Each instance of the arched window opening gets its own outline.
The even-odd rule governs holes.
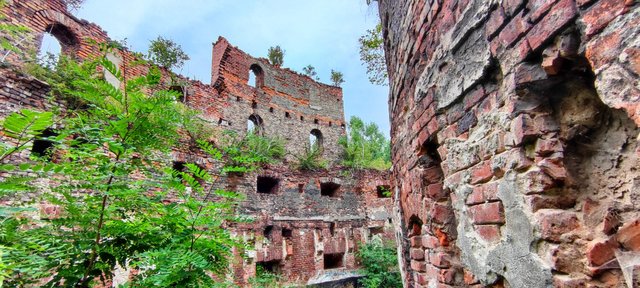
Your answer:
[[[75,47],[79,42],[74,33],[67,27],[59,23],[55,23],[47,26],[43,34],[37,56],[39,63],[44,66],[51,68],[55,68],[60,56],[63,52],[67,52]]]
[[[253,87],[258,88],[259,88],[263,87],[264,83],[264,74],[262,69],[258,64],[254,64],[250,66],[250,67],[248,84]]]
[[[304,121],[304,116],[301,115],[300,117],[300,121]]]
[[[318,119],[314,119],[314,124],[319,124],[319,120]]]
[[[309,136],[310,146],[313,149],[321,149],[323,146],[323,137],[321,132],[317,129],[312,129]]]
[[[263,121],[261,117],[257,115],[254,114],[250,116],[249,117],[247,121],[247,133],[251,133],[261,135],[263,131]]]
[[[55,69],[62,51],[62,47],[60,41],[51,34],[46,31],[43,35],[41,43],[40,48],[37,55],[37,60],[39,64],[50,69]]]
[[[291,118],[291,117],[289,112],[285,112],[285,117],[287,118]]]
[[[186,103],[186,100],[187,102],[185,90],[182,86],[176,85],[169,87],[169,91],[173,91],[177,93],[176,100],[183,103]]]

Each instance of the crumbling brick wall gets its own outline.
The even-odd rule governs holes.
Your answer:
[[[389,187],[389,172],[371,171],[352,171],[336,165],[342,152],[337,139],[345,134],[342,90],[338,87],[323,84],[290,70],[272,66],[265,59],[255,58],[231,45],[221,36],[212,49],[212,83],[206,84],[161,70],[163,88],[176,90],[182,93],[182,102],[202,112],[201,117],[217,130],[229,129],[243,135],[247,130],[247,122],[250,116],[259,116],[262,135],[284,138],[288,153],[285,163],[265,167],[257,172],[221,177],[216,185],[245,194],[247,199],[238,207],[238,211],[257,220],[247,224],[228,224],[235,235],[252,243],[247,251],[236,251],[236,260],[233,266],[234,278],[238,283],[246,284],[249,278],[255,276],[256,265],[262,265],[282,275],[285,282],[297,284],[330,282],[344,276],[353,276],[356,268],[355,252],[358,244],[376,238],[390,240],[394,238],[391,220],[392,199],[384,193]],[[27,26],[31,31],[11,41],[23,51],[37,51],[44,33],[49,32],[61,42],[63,54],[80,59],[101,55],[91,41],[102,43],[111,41],[101,27],[72,16],[58,0],[35,0],[31,1],[9,1],[3,12],[7,15],[6,22]],[[0,117],[4,118],[10,113],[23,108],[45,110],[66,105],[48,97],[49,85],[19,72],[30,57],[9,53],[9,67],[0,68]],[[315,129],[321,132],[324,151],[323,156],[333,165],[330,170],[301,172],[292,168],[292,161],[308,147],[310,132]],[[175,163],[194,163],[218,175],[222,165],[203,154],[186,134],[181,142],[163,162],[169,167]],[[149,65],[133,65],[137,56],[126,49],[113,50],[108,56],[128,79],[148,73]],[[260,70],[259,85],[251,85],[248,78],[252,70]],[[17,162],[29,158],[29,149],[12,160]],[[42,203],[44,213],[55,213],[48,204]],[[105,75],[106,79],[122,88],[122,84]]]
[[[380,0],[379,4],[390,80],[390,99],[392,150],[400,248],[404,282],[407,287],[458,287],[466,285],[508,287],[625,287],[615,252],[640,251],[639,208],[640,179],[639,163],[640,87],[638,83],[640,56],[640,4],[636,1],[517,0],[513,1],[483,0],[451,1]]]
[[[320,132],[324,150],[322,157],[336,164],[342,148],[338,144],[338,138],[345,135],[342,89],[314,81],[309,77],[285,68],[275,67],[263,58],[255,58],[234,47],[224,38],[220,37],[213,47],[211,84],[216,87],[220,87],[220,96],[226,101],[221,110],[223,114],[220,121],[228,124],[229,128],[238,131],[246,131],[248,118],[253,115],[259,119],[262,132],[266,135],[279,137],[286,140],[287,159],[292,161],[310,147],[309,139],[312,129]],[[257,74],[255,83],[249,83],[251,73]]]

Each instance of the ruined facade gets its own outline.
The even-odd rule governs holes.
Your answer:
[[[580,0],[475,0],[455,1],[379,0],[390,82],[390,103],[393,172],[401,262],[405,287],[626,287],[621,268],[640,260],[640,174],[639,168],[640,98],[640,4],[636,1]],[[632,264],[625,272],[634,273]]]
[[[277,273],[290,283],[323,283],[356,276],[357,265],[354,254],[359,243],[368,241],[373,237],[394,239],[391,221],[391,199],[381,192],[389,187],[389,172],[357,171],[345,174],[346,169],[338,166],[341,150],[337,138],[346,134],[341,88],[316,82],[304,75],[269,64],[267,59],[251,57],[221,37],[213,44],[211,84],[205,84],[163,71],[164,88],[180,91],[185,104],[202,112],[200,117],[219,130],[231,130],[243,135],[251,127],[266,136],[276,136],[284,139],[287,153],[284,163],[274,164],[252,173],[229,175],[221,178],[217,184],[247,196],[237,211],[255,219],[253,223],[231,225],[234,234],[251,244],[252,249],[242,252],[238,251],[232,268],[234,280],[242,285],[255,275],[256,265]],[[91,41],[102,43],[111,41],[103,30],[95,24],[73,17],[59,1],[39,0],[35,1],[9,1],[3,12],[7,16],[6,21],[28,27],[30,31],[20,39],[11,39],[23,51],[37,51],[44,33],[52,34],[61,44],[63,53],[81,59],[99,54],[97,48]],[[16,53],[9,53],[7,59],[10,64],[0,68],[0,118],[24,108],[49,109],[55,106],[64,107],[64,103],[48,99],[48,84],[20,72],[25,59]],[[322,171],[298,171],[292,168],[292,160],[310,147],[310,138],[323,147],[323,158],[327,160],[332,168]],[[190,147],[176,147],[165,165],[195,163],[213,173],[219,173],[220,165]],[[137,56],[124,48],[107,55],[127,77],[144,74],[150,67],[131,65]],[[106,73],[105,78],[116,86],[123,85]]]

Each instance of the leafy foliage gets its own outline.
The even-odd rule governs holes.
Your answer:
[[[379,130],[378,126],[374,123],[369,123],[365,124],[359,117],[352,116],[348,126],[349,128],[348,137],[343,136],[339,139],[338,143],[344,148],[342,165],[358,169],[368,168],[380,170],[384,170],[389,169],[391,165],[390,160],[390,142]]]
[[[140,272],[127,284],[131,287],[197,287],[214,285],[210,274],[224,274],[229,265],[228,260],[232,247],[241,245],[223,228],[224,223],[245,220],[235,216],[233,208],[241,198],[237,193],[215,189],[216,177],[194,164],[186,164],[184,172],[161,167],[166,153],[178,143],[179,132],[190,129],[182,120],[193,115],[175,101],[175,92],[159,90],[160,72],[151,68],[149,74],[127,80],[105,56],[81,64],[70,62],[58,67],[64,71],[49,79],[57,92],[77,99],[85,104],[79,109],[70,109],[64,113],[23,110],[4,119],[2,132],[16,144],[1,146],[0,172],[15,173],[15,177],[3,179],[0,191],[22,197],[19,193],[43,179],[49,179],[49,185],[31,195],[33,203],[49,203],[58,212],[39,215],[29,202],[0,207],[0,252],[2,257],[0,277],[4,277],[4,286],[15,287],[37,285],[45,287],[88,287],[111,278],[116,265],[138,268]],[[56,136],[51,139],[58,160],[53,162],[36,157],[19,164],[9,164],[9,156],[23,153],[44,130],[56,128]],[[99,65],[126,84],[124,90],[117,90],[95,72]],[[222,160],[223,153],[200,139],[199,144],[214,159]]]
[[[379,85],[387,85],[388,81],[387,69],[385,59],[383,46],[384,44],[384,40],[382,34],[382,27],[380,23],[373,29],[367,30],[365,35],[361,36],[358,40],[360,44],[360,59],[367,67],[367,73],[371,83]]]
[[[321,80],[318,78],[317,73],[315,70],[315,67],[311,65],[307,65],[309,66],[303,67],[303,71],[305,75],[317,81]]]
[[[307,146],[304,153],[296,156],[297,161],[296,166],[297,169],[307,171],[313,171],[321,169],[326,169],[328,166],[327,160],[322,159],[323,148],[317,145],[312,145],[311,147]]]
[[[275,66],[280,67],[283,63],[283,59],[285,52],[278,44],[277,46],[273,47],[273,46],[268,49],[268,58],[271,64]]]
[[[282,287],[278,284],[281,280],[280,276],[265,269],[260,265],[256,265],[256,276],[249,279],[249,282],[253,288],[275,288]]]
[[[390,244],[384,245],[378,242],[372,241],[372,242],[359,246],[355,256],[363,267],[362,271],[365,276],[361,281],[362,285],[367,288],[394,287],[402,287],[402,285],[395,246]]]
[[[158,38],[150,42],[150,46],[148,52],[148,59],[153,63],[161,67],[169,69],[177,69],[181,68],[184,64],[184,62],[190,59],[188,55],[183,51],[180,45],[176,43],[172,40],[163,38],[162,36],[158,36]]]
[[[339,87],[343,82],[344,84],[343,73],[336,71],[332,69],[330,78],[334,86],[338,86]]]
[[[237,133],[233,131],[224,131],[220,141],[221,149],[227,161],[223,169],[224,172],[244,173],[253,171],[265,164],[274,163],[283,158],[285,154],[284,143],[283,139],[263,136],[253,133],[248,133],[240,138]]]

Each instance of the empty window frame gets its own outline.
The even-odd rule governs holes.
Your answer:
[[[257,193],[268,194],[276,194],[278,190],[279,182],[280,180],[277,178],[269,176],[258,176],[257,179]]]
[[[339,192],[341,185],[333,182],[326,182],[320,184],[321,196],[335,197],[339,197]]]
[[[263,122],[262,118],[258,115],[257,114],[254,114],[250,115],[247,121],[247,133],[251,133],[259,135],[262,135],[263,131]]]
[[[264,73],[262,68],[257,64],[254,64],[250,66],[248,82],[249,85],[255,88],[260,88],[264,86]]]

